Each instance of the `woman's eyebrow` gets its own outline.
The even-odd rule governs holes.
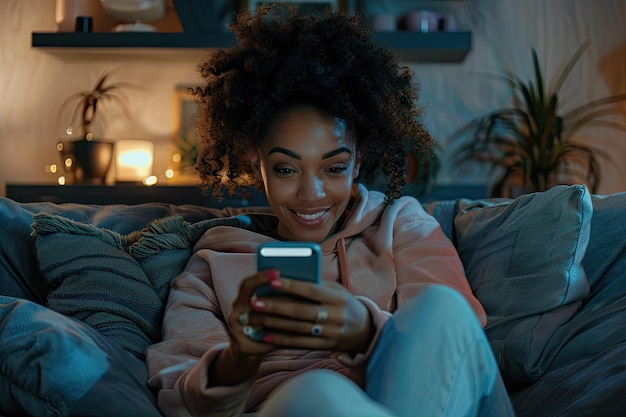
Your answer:
[[[301,160],[302,159],[300,155],[294,152],[282,147],[275,146],[268,151],[268,155],[270,155],[273,153],[282,153],[295,159]]]
[[[268,155],[275,153],[282,153],[295,159],[300,160],[302,159],[300,155],[292,151],[285,148],[276,146],[269,150]],[[321,159],[327,159],[332,157],[338,154],[345,152],[352,154],[352,152],[347,146],[343,146],[339,148],[329,152],[323,155]]]
[[[344,146],[329,152],[323,155],[322,159],[327,159],[332,157],[338,154],[345,152],[352,154],[352,152],[348,147]]]

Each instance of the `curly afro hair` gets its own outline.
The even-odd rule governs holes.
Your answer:
[[[268,128],[277,115],[297,105],[307,105],[345,121],[356,143],[361,162],[359,181],[372,182],[380,168],[387,178],[386,201],[391,202],[400,196],[400,190],[406,182],[405,156],[407,151],[419,154],[433,149],[434,141],[419,122],[423,110],[417,105],[419,91],[410,68],[401,66],[397,57],[388,49],[372,40],[372,33],[362,25],[362,16],[349,16],[345,12],[328,10],[323,14],[300,14],[292,7],[283,3],[260,7],[254,14],[241,13],[230,27],[237,39],[237,45],[231,49],[217,50],[204,62],[199,65],[199,72],[205,83],[204,88],[195,91],[198,108],[196,123],[200,140],[200,153],[196,166],[204,193],[211,191],[214,198],[221,199],[225,189],[231,196],[249,186],[264,187],[254,176],[250,159],[252,152],[263,140]]]

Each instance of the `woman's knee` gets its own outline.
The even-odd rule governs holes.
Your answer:
[[[374,353],[368,365],[368,375],[377,375],[391,372],[404,375],[408,378],[430,366],[440,369],[448,367],[451,373],[461,357],[471,356],[479,362],[492,364],[493,360],[489,343],[479,322],[466,300],[456,290],[441,286],[434,285],[426,288],[410,300],[405,301],[384,326]]]
[[[302,404],[302,401],[321,401],[325,402],[332,399],[337,392],[346,390],[359,389],[352,381],[336,372],[325,369],[307,371],[292,378],[280,386],[272,395],[283,397],[285,400],[294,401]],[[315,395],[310,395],[315,392]]]
[[[466,300],[455,289],[434,285],[425,288],[413,298],[404,302],[384,326],[375,351],[369,362],[367,372],[367,392],[380,402],[386,404],[400,415],[419,415],[414,413],[416,404],[421,404],[425,410],[444,410],[454,406],[454,398],[466,398],[457,405],[462,409],[471,409],[482,396],[491,391],[498,369],[482,326]]]
[[[469,304],[457,290],[441,285],[430,285],[402,304],[393,315],[393,323],[397,330],[418,331],[423,331],[427,328],[439,329],[443,326],[451,326],[460,330],[466,328],[483,330],[479,322]]]

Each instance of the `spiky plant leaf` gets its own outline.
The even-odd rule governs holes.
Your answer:
[[[464,141],[453,156],[452,163],[458,165],[473,160],[491,165],[488,173],[492,174],[501,168],[501,175],[492,185],[492,196],[499,196],[507,182],[518,175],[523,184],[532,184],[537,192],[547,189],[550,180],[560,168],[573,173],[576,167],[583,170],[593,193],[600,177],[599,157],[613,163],[611,156],[597,149],[593,144],[583,144],[572,141],[573,135],[584,127],[597,127],[626,133],[626,125],[608,117],[622,114],[616,104],[626,101],[626,94],[616,95],[591,101],[561,115],[558,92],[590,43],[585,41],[575,52],[557,78],[551,90],[547,89],[544,75],[535,49],[531,49],[533,69],[533,79],[527,81],[513,73],[497,74],[498,78],[508,83],[512,91],[513,107],[498,109],[469,122],[452,135],[453,144],[460,138],[470,137],[470,141]]]
[[[110,77],[112,72],[106,72],[100,76],[92,90],[75,93],[64,100],[59,109],[57,119],[61,116],[69,104],[78,99],[74,107],[70,121],[70,126],[79,123],[81,130],[80,135],[85,139],[89,132],[91,124],[96,116],[100,114],[98,105],[110,100],[120,107],[123,113],[126,117],[130,117],[131,112],[127,104],[128,97],[122,89],[137,88],[141,87],[135,84],[124,82],[112,83],[106,84]],[[107,120],[106,116],[102,115],[103,121]]]

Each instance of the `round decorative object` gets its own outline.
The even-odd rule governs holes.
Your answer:
[[[123,21],[132,22],[137,20],[146,21],[158,20],[164,17],[166,12],[166,4],[165,0],[100,0],[104,11],[109,15]]]
[[[312,326],[311,331],[311,335],[316,336],[321,336],[322,332],[322,327],[320,324],[316,324]]]
[[[132,23],[120,24],[114,27],[112,31],[119,32],[152,32],[157,31],[155,27],[142,22],[147,21],[159,20],[164,17],[166,13],[166,7],[165,0],[100,0],[104,11],[109,15],[125,22],[134,22]]]

